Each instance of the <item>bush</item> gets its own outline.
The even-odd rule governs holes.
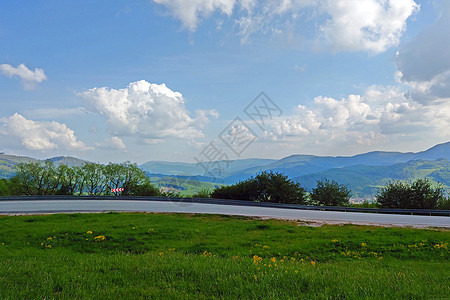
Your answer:
[[[270,171],[268,172],[263,172],[251,178],[233,185],[221,187],[214,190],[211,197],[216,198],[242,200],[246,200],[258,202],[288,203],[301,204],[305,204],[305,190],[298,184],[282,174]]]
[[[428,179],[419,179],[409,184],[401,181],[389,182],[387,186],[381,188],[377,194],[376,198],[379,205],[384,208],[416,209],[434,209],[438,208],[438,205],[445,203],[444,190],[439,186],[434,188]]]
[[[206,188],[201,188],[198,192],[192,195],[192,198],[210,198],[212,193],[210,189]]]
[[[313,188],[311,194],[311,198],[314,204],[318,205],[331,206],[345,206],[349,205],[349,201],[351,196],[351,192],[346,185],[340,184],[334,180],[330,180],[323,178],[317,181],[316,188]]]

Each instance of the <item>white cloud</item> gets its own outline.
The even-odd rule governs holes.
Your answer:
[[[22,63],[16,68],[8,64],[0,64],[0,72],[5,75],[11,78],[16,77],[20,78],[23,85],[25,89],[30,90],[35,88],[37,84],[47,79],[43,69],[39,68],[35,68],[34,71],[29,69]]]
[[[27,119],[21,115],[16,113],[8,118],[4,118],[0,119],[0,136],[2,136],[2,143],[4,147],[9,146],[31,150],[45,151],[48,150],[85,150],[89,149],[82,142],[78,141],[73,131],[64,124],[53,121],[54,122],[42,121],[35,121]]]
[[[213,111],[198,111],[198,118],[191,117],[189,112],[185,106],[184,99],[181,93],[172,91],[164,84],[152,84],[143,80],[135,82],[129,84],[127,88],[121,89],[95,88],[91,89],[80,94],[84,100],[84,104],[87,110],[96,113],[103,115],[106,119],[106,123],[109,133],[116,136],[134,136],[140,138],[143,142],[148,141],[153,144],[155,140],[160,142],[162,138],[171,137],[188,139],[205,137],[200,129],[208,120],[207,115],[217,116],[217,112]]]
[[[368,51],[376,54],[384,51],[390,47],[398,45],[401,36],[406,28],[406,22],[409,17],[419,10],[420,6],[413,0],[285,0],[281,1],[265,0],[260,1],[252,0],[241,1],[233,0],[153,0],[167,7],[175,17],[180,19],[185,27],[192,31],[195,31],[201,19],[206,18],[218,11],[234,19],[238,29],[238,34],[241,38],[241,43],[246,43],[251,36],[258,32],[269,33],[279,33],[286,30],[290,31],[293,24],[296,24],[294,30],[302,32],[305,23],[314,23],[316,37],[320,40],[326,40],[326,47],[331,46],[334,51]],[[243,8],[235,13],[237,7]]]
[[[397,53],[396,61],[399,70],[398,75],[401,81],[412,88],[411,95],[412,98],[422,103],[427,103],[435,101],[442,101],[443,98],[450,98],[450,54],[448,50],[450,46],[450,2],[447,1],[442,4],[442,14],[436,23],[427,28],[417,36],[414,40],[402,47]]]
[[[300,140],[308,143],[330,147],[339,143],[374,144],[381,142],[396,142],[398,138],[409,138],[418,140],[432,136],[443,141],[450,138],[450,100],[432,105],[424,105],[413,100],[407,94],[394,87],[389,88],[373,86],[369,88],[364,95],[350,95],[346,98],[339,100],[328,97],[315,97],[313,107],[299,105],[291,116],[280,118],[272,124],[272,130],[266,133],[266,138],[278,141],[291,141]]]
[[[406,27],[406,20],[415,12],[419,11],[419,6],[412,0],[327,0],[322,2],[322,7],[331,17],[321,28],[326,39],[331,42],[336,51],[354,51],[367,50],[374,53],[384,52],[387,48],[398,45],[400,38]]]

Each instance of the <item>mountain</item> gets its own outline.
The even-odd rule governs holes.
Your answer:
[[[53,162],[56,166],[63,164],[72,167],[76,166],[80,166],[84,165],[87,161],[72,157],[60,156],[61,157],[56,157],[48,159],[49,160]]]
[[[206,173],[201,164],[193,163],[150,161],[140,166],[152,179],[158,185],[164,187],[171,186],[173,182],[184,182],[178,186],[181,192],[192,191],[200,186],[208,188],[223,184],[233,184],[240,180],[244,180],[262,171],[273,171],[282,173],[299,182],[305,187],[309,189],[315,186],[317,180],[326,177],[348,185],[353,192],[354,197],[372,197],[379,187],[384,185],[390,180],[410,180],[426,177],[435,182],[440,182],[450,193],[450,141],[417,153],[411,152],[404,153],[398,152],[377,151],[351,156],[335,156],[293,155],[278,160],[270,159],[249,159],[233,160],[219,163],[223,168],[219,177],[215,179]],[[0,154],[0,178],[10,178],[14,173],[15,165],[21,162],[38,161],[32,158]],[[64,164],[71,166],[81,165],[87,162],[76,158],[60,156],[49,159],[57,165]]]
[[[150,161],[139,166],[145,171],[152,174],[158,174],[182,176],[200,176],[205,175],[205,170],[200,163],[192,163],[172,162],[154,161]],[[247,169],[252,168],[257,168],[255,169],[263,168],[268,165],[276,161],[272,159],[244,159],[240,160],[231,160],[227,162],[224,162],[220,165],[224,165],[224,177],[228,176],[232,174],[242,172]]]
[[[442,183],[446,189],[450,192],[450,141],[417,153],[411,152],[404,153],[400,152],[375,151],[352,156],[335,156],[294,155],[278,160],[265,160],[251,159],[230,161],[227,169],[223,170],[221,178],[210,178],[198,164],[150,162],[142,166],[148,173],[158,177],[175,176],[181,179],[199,180],[205,182],[233,184],[240,180],[244,180],[262,171],[273,171],[282,173],[299,182],[305,187],[309,189],[315,186],[317,180],[326,177],[348,185],[353,192],[354,197],[372,197],[380,186],[384,185],[390,180],[412,180],[426,177],[433,181]]]
[[[15,170],[16,165],[20,163],[35,162],[39,161],[38,159],[22,156],[7,155],[0,152],[0,178],[9,178],[14,176]],[[78,159],[73,157],[68,157],[63,156],[59,157],[49,158],[55,165],[65,164],[69,166],[78,166],[83,165],[86,161]]]
[[[450,161],[446,159],[440,159],[436,160],[413,160],[405,163],[401,163],[385,166],[354,165],[346,167],[329,169],[325,171],[299,176],[293,179],[298,182],[304,187],[308,189],[315,187],[317,180],[325,177],[331,180],[334,180],[342,184],[348,185],[349,189],[352,190],[353,197],[360,198],[375,195],[378,188],[385,185],[390,181],[395,180],[413,180],[426,177],[435,183],[439,182],[448,191],[450,191]]]
[[[15,166],[20,163],[25,163],[33,161],[37,161],[38,160],[29,157],[17,156],[0,153],[0,178],[9,178],[13,176],[15,172]]]

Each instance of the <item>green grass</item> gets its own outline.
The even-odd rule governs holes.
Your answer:
[[[0,217],[0,299],[91,298],[171,298],[175,299],[248,298],[353,298],[444,298],[450,295],[449,281],[448,244],[450,237],[449,231],[400,228],[388,228],[350,225],[313,227],[301,226],[294,222],[211,215],[114,213],[101,214],[76,214]]]

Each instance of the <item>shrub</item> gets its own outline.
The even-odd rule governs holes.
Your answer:
[[[210,189],[206,188],[201,188],[198,192],[192,195],[193,198],[209,198],[211,197],[211,193],[212,193]]]
[[[378,203],[381,207],[388,208],[413,209],[436,209],[440,203],[444,203],[445,199],[443,189],[439,186],[434,188],[428,179],[419,179],[409,184],[401,181],[389,182],[388,185],[380,189],[376,197]]]
[[[260,202],[305,204],[305,191],[301,186],[284,175],[276,172],[268,171],[270,172],[262,172],[259,174],[246,180],[233,185],[221,187],[214,190],[211,197],[216,198],[228,199],[245,200]]]
[[[351,196],[351,192],[346,185],[340,184],[334,180],[330,180],[323,178],[317,181],[316,188],[313,188],[311,194],[311,198],[314,204],[329,206],[345,206],[349,205],[350,198]]]

